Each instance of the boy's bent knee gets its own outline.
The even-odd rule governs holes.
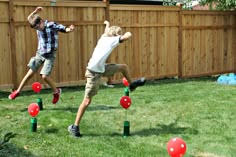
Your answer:
[[[128,70],[128,66],[125,64],[120,64],[119,69],[119,71],[123,72]]]
[[[41,75],[42,79],[46,80],[45,79],[49,76],[45,75]]]
[[[128,69],[128,68],[127,64],[119,64],[119,69]]]

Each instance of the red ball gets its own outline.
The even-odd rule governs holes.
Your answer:
[[[183,157],[185,153],[187,148],[186,145],[185,141],[182,139],[178,137],[176,137],[171,139],[170,139],[167,144],[167,150],[170,156],[173,157]]]
[[[123,96],[120,100],[120,104],[123,108],[128,109],[130,106],[132,102],[131,101],[130,97],[128,96]]]
[[[28,111],[31,116],[33,117],[37,116],[40,110],[38,104],[36,103],[31,103],[28,107]]]
[[[32,88],[34,92],[39,93],[41,91],[42,87],[40,83],[39,82],[35,82],[32,84]]]
[[[123,78],[122,80],[123,84],[127,87],[129,86],[129,83],[126,78]]]

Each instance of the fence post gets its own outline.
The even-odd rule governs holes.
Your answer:
[[[182,30],[183,32],[182,25],[182,4],[180,4],[179,9],[180,9],[179,12],[179,27],[178,32],[179,30],[178,37],[178,74],[179,76],[177,77],[181,78],[183,77],[182,74],[182,41],[183,43],[182,38],[182,32],[183,34]]]
[[[14,66],[16,63],[16,48],[15,31],[14,14],[14,5],[13,1],[15,0],[9,0],[9,17],[10,33],[10,45],[11,53],[10,51],[11,55],[11,63],[10,63],[12,67],[11,68],[11,77],[13,85],[13,89],[17,88],[16,87],[17,82],[16,75],[16,68]]]
[[[110,19],[110,0],[103,0],[106,4],[105,14],[105,18],[108,22]]]

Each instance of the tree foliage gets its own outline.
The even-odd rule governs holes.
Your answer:
[[[214,4],[216,8],[218,10],[231,10],[236,9],[236,0],[201,0],[200,3],[202,5],[206,5],[206,4],[213,8]]]
[[[205,5],[209,5],[210,9],[225,10],[232,10],[236,9],[236,0],[199,0],[200,5],[204,6]],[[167,5],[172,6],[176,5],[178,3],[182,3],[183,5],[183,9],[190,10],[192,9],[192,2],[194,1],[190,0],[163,0],[163,5]]]

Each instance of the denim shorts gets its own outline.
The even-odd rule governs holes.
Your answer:
[[[35,56],[31,58],[28,64],[28,67],[34,71],[34,72],[38,72],[37,71],[41,66],[43,63],[43,66],[40,72],[40,75],[44,75],[49,76],[51,73],[52,69],[53,69],[56,56],[56,51],[53,51],[55,52],[46,55],[42,55],[37,52]]]

